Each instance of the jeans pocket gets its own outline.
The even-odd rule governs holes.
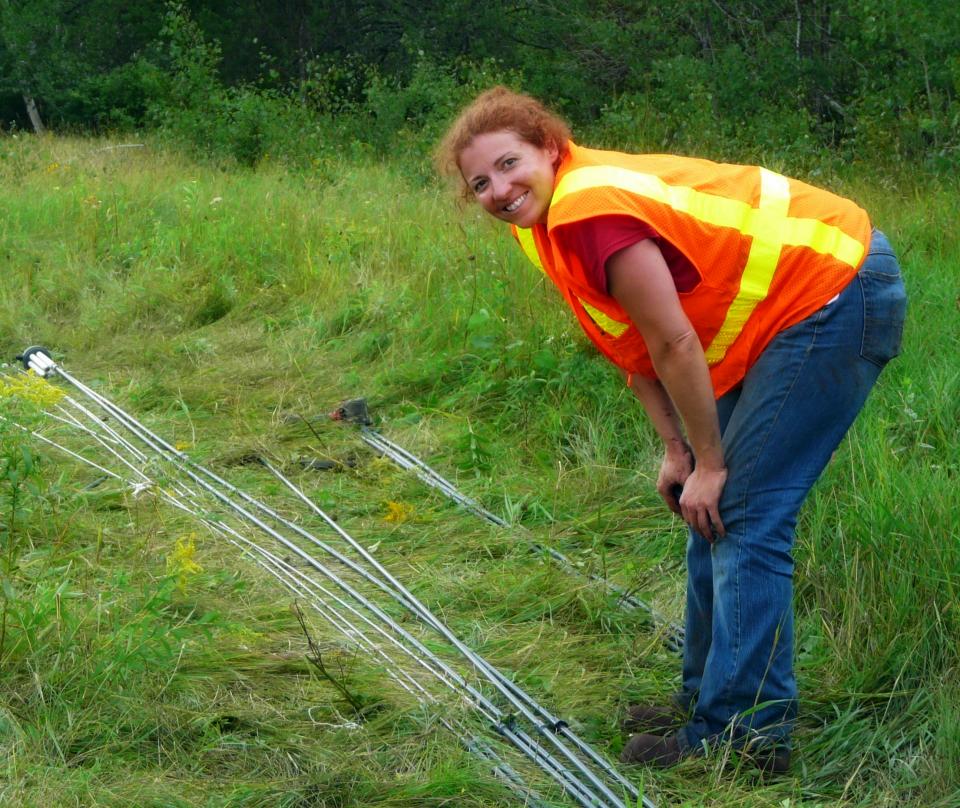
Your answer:
[[[867,263],[858,275],[864,300],[864,323],[860,355],[865,359],[881,367],[900,353],[902,335],[906,311],[907,299],[896,257],[888,253],[878,253],[870,256]]]

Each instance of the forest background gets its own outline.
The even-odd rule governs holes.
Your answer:
[[[839,161],[907,161],[942,171],[952,170],[960,157],[960,12],[954,4],[906,0],[775,0],[771,2],[684,0],[670,4],[536,0],[444,3],[221,0],[168,3],[158,0],[4,0],[0,7],[0,123],[28,129],[31,119],[61,131],[107,132],[145,127],[181,137],[205,154],[230,155],[248,165],[268,154],[317,156],[343,140],[405,155],[428,149],[441,125],[474,90],[502,79],[547,100],[576,124],[606,133],[606,139],[662,148],[738,155],[750,150],[779,154],[801,168],[821,162],[827,154]]]
[[[676,620],[683,614],[683,530],[654,492],[659,446],[639,407],[504,232],[446,189],[431,169],[430,150],[456,110],[479,90],[499,82],[537,94],[569,118],[583,144],[762,163],[858,200],[899,249],[911,302],[904,344],[801,515],[796,548],[797,664],[802,703],[790,776],[760,781],[726,753],[661,773],[629,773],[661,806],[957,806],[960,802],[960,239],[960,5],[906,0],[727,2],[409,2],[0,0],[0,360],[41,342],[66,366],[202,461],[274,503],[283,497],[248,458],[266,455],[286,469],[462,636],[615,759],[623,739],[616,722],[627,702],[665,698],[677,685],[678,661],[650,621],[530,552],[521,534],[562,550],[578,568],[617,582]],[[337,807],[512,806],[518,802],[425,711],[391,688],[383,670],[310,623],[328,668],[319,669],[283,589],[194,524],[119,486],[106,486],[10,424],[52,430],[40,395],[0,371],[0,805]],[[343,399],[368,395],[379,427],[527,533],[489,528],[366,452],[354,432],[321,417]],[[303,469],[319,458],[337,470]],[[550,805],[569,801],[543,788]]]

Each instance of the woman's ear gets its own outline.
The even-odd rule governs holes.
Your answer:
[[[546,142],[544,147],[551,162],[555,165],[559,162],[560,150],[555,140],[551,139]]]

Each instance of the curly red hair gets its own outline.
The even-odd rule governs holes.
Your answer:
[[[480,94],[462,111],[441,140],[435,152],[435,163],[440,174],[461,178],[459,167],[459,157],[477,135],[504,130],[510,130],[529,143],[539,148],[555,145],[562,156],[566,151],[571,134],[567,123],[531,96],[513,91],[503,86],[496,86]],[[469,197],[469,190],[464,182],[461,190]]]

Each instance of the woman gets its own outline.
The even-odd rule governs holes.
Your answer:
[[[888,242],[855,203],[764,169],[665,155],[632,155],[581,148],[571,141],[567,125],[532,98],[498,87],[479,95],[451,127],[437,152],[440,168],[463,179],[464,191],[493,216],[508,223],[527,256],[553,280],[594,344],[622,370],[666,447],[656,486],[665,503],[689,524],[686,629],[681,691],[671,705],[632,705],[624,726],[639,730],[624,747],[622,761],[666,766],[727,740],[763,768],[784,772],[789,764],[790,734],[798,706],[793,660],[791,551],[798,509],[858,412],[885,363],[898,353],[906,302],[897,260]]]

